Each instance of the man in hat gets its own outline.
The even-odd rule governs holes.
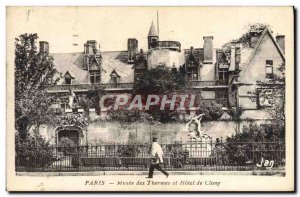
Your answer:
[[[153,137],[153,142],[151,148],[152,164],[150,166],[149,170],[149,174],[147,178],[153,178],[153,173],[154,169],[156,169],[162,172],[167,177],[170,175],[159,165],[163,163],[163,151],[161,147],[158,143],[157,141],[158,139],[157,137]]]

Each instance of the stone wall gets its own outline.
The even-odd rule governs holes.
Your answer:
[[[148,143],[151,141],[151,137],[155,132],[160,143],[171,143],[175,141],[179,141],[186,142],[189,140],[186,124],[182,123],[167,123],[169,124],[155,123],[150,124],[148,123],[133,123],[123,124],[119,122],[96,122],[89,125],[87,133],[84,132],[84,138],[82,139],[83,145],[90,144],[95,144],[104,142],[107,143],[128,143],[130,136],[137,139],[138,142],[143,143]],[[202,123],[202,131],[212,137],[214,142],[217,138],[221,138],[225,139],[236,133],[237,124],[235,122],[226,120],[222,120],[218,121],[214,121],[206,122]],[[55,144],[55,128],[47,125],[43,125],[40,130],[41,135],[48,141],[52,144]],[[244,124],[245,125],[249,125],[251,122],[255,122],[261,124],[267,122],[264,120],[258,120],[246,121],[246,120],[240,123],[240,132]]]
[[[150,142],[151,138],[151,132],[156,133],[160,143],[170,143],[176,141],[181,141],[185,142],[189,140],[188,135],[186,128],[186,124],[182,123],[170,123],[166,124],[156,123],[151,124],[147,123],[133,123],[124,125],[117,122],[100,122],[91,124],[88,131],[88,135],[87,139],[89,143],[105,142],[120,143],[127,143],[130,135],[137,136],[137,141],[143,143]],[[209,122],[202,123],[202,128],[203,132],[211,136],[214,140],[217,138],[221,138],[225,139],[226,137],[236,133],[236,123],[232,121],[213,121]],[[250,123],[247,121],[239,125],[242,126]]]

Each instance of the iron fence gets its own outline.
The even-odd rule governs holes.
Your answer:
[[[23,172],[52,172],[75,171],[138,171],[147,170],[152,161],[150,150],[151,144],[139,144],[133,143],[131,144],[101,144],[92,146],[60,147],[55,146],[39,147],[16,147],[16,171]],[[285,142],[242,142],[228,143],[209,140],[207,141],[191,141],[184,143],[161,144],[164,154],[164,159],[163,166],[170,171],[233,171],[262,170],[274,168],[284,168],[285,164]]]

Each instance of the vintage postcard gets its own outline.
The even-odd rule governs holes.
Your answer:
[[[7,7],[7,191],[125,191],[129,192],[178,191],[194,192],[209,191],[294,191],[294,160],[294,7],[284,7]]]

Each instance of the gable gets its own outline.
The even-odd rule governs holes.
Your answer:
[[[64,77],[67,78],[75,79],[75,75],[70,73],[68,70],[67,72],[66,72]]]
[[[100,66],[95,57],[94,56],[92,61],[91,61],[89,70],[100,70]]]
[[[113,70],[110,75],[112,77],[120,77],[116,71],[114,70]]]
[[[266,27],[263,32],[259,39],[258,40],[258,41],[248,60],[248,64],[249,63],[257,51],[261,44],[264,39],[266,39],[266,36],[268,36],[271,40],[276,48],[278,52],[283,59],[284,61],[285,59],[285,57],[281,49],[270,32],[270,30]]]
[[[255,83],[258,81],[267,81],[266,76],[266,61],[269,60],[273,61],[273,68],[275,74],[281,74],[278,70],[281,64],[285,61],[282,52],[279,50],[277,45],[270,33],[265,32],[261,37],[252,53],[249,58],[248,61],[244,67],[243,65],[240,75],[240,82],[243,83]]]

